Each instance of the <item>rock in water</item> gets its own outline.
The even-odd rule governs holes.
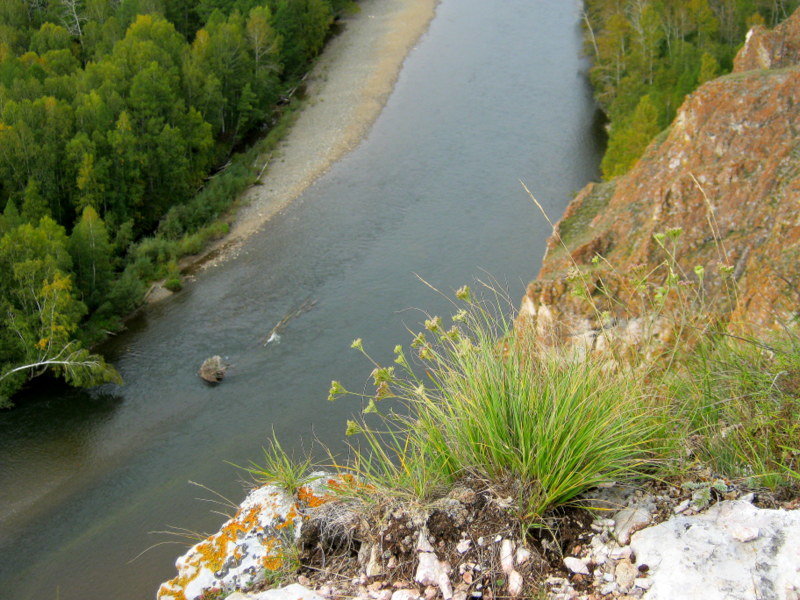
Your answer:
[[[222,359],[218,354],[205,360],[202,364],[197,374],[205,381],[212,384],[220,382],[225,376],[228,365],[224,363]]]

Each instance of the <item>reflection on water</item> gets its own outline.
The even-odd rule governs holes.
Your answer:
[[[177,526],[199,531],[216,529],[222,518],[201,498],[212,496],[187,482],[198,481],[234,500],[242,499],[241,474],[228,463],[247,464],[274,430],[288,449],[315,438],[338,449],[345,421],[357,406],[325,402],[330,379],[340,379],[349,388],[361,388],[370,369],[348,345],[358,336],[378,360],[390,359],[394,344],[410,340],[405,327],[415,328],[424,316],[413,307],[448,314],[448,303],[417,280],[417,275],[448,291],[487,273],[506,283],[514,303],[538,269],[549,228],[518,184],[524,179],[551,216],[558,217],[572,194],[597,175],[601,136],[579,53],[581,46],[577,4],[560,0],[443,0],[429,31],[409,57],[391,99],[364,143],[250,241],[237,258],[202,273],[175,297],[131,321],[129,330],[106,345],[127,384],[90,395],[58,388],[38,388],[21,408],[0,414],[0,583],[3,599],[136,600],[151,597],[159,581],[170,577],[180,546],[160,545],[131,562],[144,548],[170,538],[147,533]],[[195,375],[201,361],[218,353],[233,365],[223,384],[209,388]],[[312,309],[285,323],[279,344],[264,344],[275,324],[309,297],[319,301]]]

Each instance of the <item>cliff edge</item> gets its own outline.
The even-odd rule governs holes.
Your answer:
[[[644,155],[629,173],[609,182],[590,184],[575,197],[554,229],[540,273],[529,286],[522,303],[521,318],[535,323],[540,332],[558,336],[583,335],[607,326],[597,321],[613,319],[615,323],[635,318],[641,290],[631,285],[631,276],[641,272],[664,282],[667,278],[665,242],[654,235],[672,230],[678,240],[666,249],[674,253],[674,270],[680,279],[698,285],[716,313],[728,322],[744,322],[760,327],[784,323],[796,316],[799,284],[797,267],[800,250],[800,10],[771,32],[759,26],[750,31],[731,74],[707,83],[687,98],[672,125],[651,143]],[[596,299],[594,310],[575,292],[576,273],[588,293]]]

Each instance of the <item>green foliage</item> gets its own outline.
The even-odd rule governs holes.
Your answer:
[[[667,2],[660,0],[587,0],[585,9],[586,47],[594,60],[590,76],[598,101],[610,120],[610,137],[608,150],[603,162],[603,176],[608,179],[626,172],[642,154],[650,139],[671,122],[684,97],[699,85],[729,70],[734,56],[748,28],[759,22],[773,26],[788,16],[797,5],[796,0],[678,0]],[[641,114],[644,97],[649,98],[646,117]]]
[[[99,357],[93,356],[81,348],[74,338],[82,318],[87,312],[86,306],[75,297],[70,276],[66,274],[72,268],[72,260],[67,250],[68,241],[64,230],[48,217],[43,217],[38,226],[23,224],[3,236],[0,240],[0,311],[3,316],[0,327],[0,404],[7,403],[8,397],[28,379],[49,370],[76,385],[89,385],[118,378],[115,372]]]
[[[699,441],[696,451],[702,459],[727,477],[747,479],[754,486],[765,486],[773,489],[788,484],[800,485],[800,423],[797,418],[800,413],[800,342],[794,333],[787,331],[770,337],[766,344],[755,339],[722,335],[708,337],[687,362],[685,370],[668,379],[674,398],[684,400],[682,407],[691,429]]]
[[[640,100],[629,122],[612,129],[609,139],[608,146],[601,165],[605,178],[612,178],[623,174],[629,170],[642,154],[652,139],[661,131],[658,122],[658,111],[649,95],[644,95]]]
[[[90,205],[84,209],[80,220],[73,230],[69,240],[69,249],[74,265],[75,282],[82,295],[84,301],[90,310],[97,308],[105,299],[112,281],[113,273],[111,262],[111,249],[106,228],[104,223],[97,213]]]
[[[164,277],[181,255],[199,252],[208,241],[225,233],[228,226],[220,217],[254,179],[255,154],[272,143],[230,158],[231,150],[255,129],[274,122],[270,140],[285,130],[292,108],[277,107],[278,100],[310,64],[326,38],[335,12],[346,10],[349,3],[335,0],[84,0],[76,2],[11,0],[0,2],[0,208],[0,235],[9,245],[37,237],[41,228],[57,228],[55,242],[43,252],[62,252],[56,257],[36,256],[41,269],[26,276],[36,282],[29,295],[32,299],[46,284],[58,288],[56,306],[65,315],[61,330],[68,340],[97,339],[94,333],[140,303],[147,281]],[[19,323],[38,319],[35,301],[19,297],[24,268],[14,269],[12,252],[8,250],[6,279],[0,286],[0,307],[13,306]],[[19,365],[36,353],[25,345],[38,343],[31,335],[0,342],[2,365]],[[18,370],[2,385],[16,387],[27,376]],[[171,276],[168,285],[177,289],[180,279]],[[227,162],[227,167],[209,177],[211,170]]]

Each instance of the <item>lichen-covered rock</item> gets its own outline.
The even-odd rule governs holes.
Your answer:
[[[756,26],[748,32],[745,44],[734,60],[734,72],[742,72],[757,69],[773,69],[796,64],[800,59],[800,13],[796,13],[771,31],[762,26]]]
[[[588,348],[612,336],[639,346],[643,335],[670,340],[669,323],[649,321],[642,313],[641,289],[634,282],[639,275],[649,275],[655,287],[667,279],[668,270],[659,268],[668,256],[653,236],[675,228],[683,231],[674,247],[680,278],[703,287],[703,296],[723,320],[761,327],[790,321],[797,309],[799,284],[797,265],[800,260],[800,144],[797,136],[800,126],[800,11],[773,32],[755,31],[737,60],[738,72],[706,83],[686,99],[670,128],[654,140],[631,171],[611,182],[588,185],[572,202],[548,242],[547,253],[537,280],[530,285],[521,306],[520,323],[533,324],[540,337],[579,340]],[[595,307],[572,292],[585,290],[593,296]],[[766,69],[760,69],[756,55],[767,53]],[[738,291],[735,298],[729,292],[731,279],[736,281]],[[705,268],[702,279],[695,274],[695,267]],[[756,46],[772,48],[757,52]]]
[[[705,512],[694,516],[676,516],[665,522],[633,534],[631,546],[639,566],[646,565],[649,590],[644,596],[644,600],[672,600],[679,598],[686,600],[796,600],[800,595],[800,511],[758,509],[749,503],[740,501],[724,501],[713,506]]]
[[[157,595],[157,600],[195,600],[210,591],[230,592],[249,589],[263,579],[266,573],[283,568],[286,548],[294,545],[300,533],[307,510],[320,505],[332,499],[327,487],[337,481],[317,472],[310,483],[299,490],[295,497],[278,485],[270,484],[253,490],[241,504],[235,516],[224,524],[218,532],[194,546],[176,561],[178,575],[160,586]]]

